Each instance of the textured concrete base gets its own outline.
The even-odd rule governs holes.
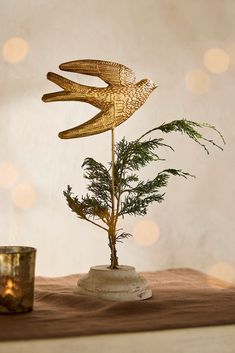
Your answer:
[[[128,266],[119,266],[118,269],[112,270],[106,265],[92,267],[87,275],[83,276],[78,282],[74,293],[78,294],[92,296],[112,301],[132,301],[148,299],[152,296],[152,292],[145,278],[141,276],[136,272],[134,267]]]

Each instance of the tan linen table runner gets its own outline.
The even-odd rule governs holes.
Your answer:
[[[215,279],[197,271],[189,269],[172,269],[143,274],[149,282],[153,291],[153,298],[144,301],[132,302],[112,302],[90,297],[79,296],[72,293],[79,276],[75,275],[57,278],[36,277],[36,283],[34,311],[26,314],[10,315],[0,315],[0,341],[4,341],[64,337],[76,337],[88,335],[145,331],[228,324],[235,324],[235,287],[225,282]]]

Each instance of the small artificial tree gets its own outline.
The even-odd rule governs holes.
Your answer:
[[[114,135],[112,134],[113,151],[112,156],[112,160],[107,167],[90,157],[85,159],[82,165],[85,171],[84,176],[88,181],[87,189],[88,193],[80,198],[72,193],[72,187],[68,185],[67,190],[63,192],[68,204],[72,211],[80,218],[102,229],[107,233],[108,239],[108,243],[111,252],[110,261],[110,269],[118,269],[117,242],[121,242],[126,238],[131,237],[130,233],[125,232],[117,227],[119,218],[128,215],[138,215],[143,216],[147,214],[149,205],[155,202],[163,202],[165,194],[161,189],[167,186],[169,179],[171,175],[187,178],[194,176],[179,169],[168,168],[156,173],[155,177],[151,180],[144,181],[139,179],[137,172],[142,168],[152,162],[157,162],[162,160],[156,152],[162,147],[169,148],[174,151],[172,147],[164,142],[163,137],[153,138],[149,138],[150,133],[158,131],[162,133],[179,132],[186,135],[194,141],[203,147],[207,154],[209,153],[206,143],[212,144],[222,150],[221,146],[214,142],[214,140],[206,138],[197,130],[201,128],[208,128],[213,130],[218,133],[224,143],[223,137],[215,127],[206,123],[200,123],[183,119],[163,124],[146,132],[139,138],[129,142],[124,138],[120,141],[114,144]]]

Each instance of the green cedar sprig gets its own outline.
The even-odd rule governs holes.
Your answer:
[[[129,142],[124,138],[115,145],[114,186],[114,193],[116,201],[115,215],[117,223],[118,218],[127,215],[146,215],[150,204],[156,202],[160,203],[164,200],[165,194],[161,190],[167,186],[170,176],[180,176],[185,178],[192,177],[190,173],[184,172],[180,169],[166,169],[157,173],[153,179],[145,181],[140,180],[137,172],[142,168],[153,162],[157,162],[162,160],[157,152],[160,148],[165,147],[175,151],[170,145],[163,143],[164,139],[161,137],[143,140],[144,137],[156,131],[165,133],[178,132],[184,134],[203,147],[209,155],[209,151],[206,145],[208,143],[222,150],[221,146],[214,142],[214,140],[205,138],[196,128],[208,128],[218,133],[224,143],[224,139],[220,132],[213,126],[206,123],[200,123],[183,119],[180,120],[175,120],[169,123],[164,123],[159,126],[148,131],[139,138]],[[89,192],[79,200],[78,196],[73,196],[72,188],[68,186],[66,191],[64,191],[64,195],[71,210],[76,213],[78,217],[87,221],[99,227],[108,232],[111,223],[112,201],[112,187],[111,162],[107,169],[103,164],[96,161],[92,158],[86,158],[82,166],[85,172],[84,176],[88,181],[87,191]],[[120,241],[132,235],[117,229],[116,234],[116,241]]]

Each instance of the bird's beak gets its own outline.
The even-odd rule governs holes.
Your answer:
[[[153,83],[153,89],[156,89],[158,86],[158,84],[154,82]]]
[[[158,84],[151,80],[151,79],[147,80],[150,82],[152,90],[156,89],[158,86]]]

